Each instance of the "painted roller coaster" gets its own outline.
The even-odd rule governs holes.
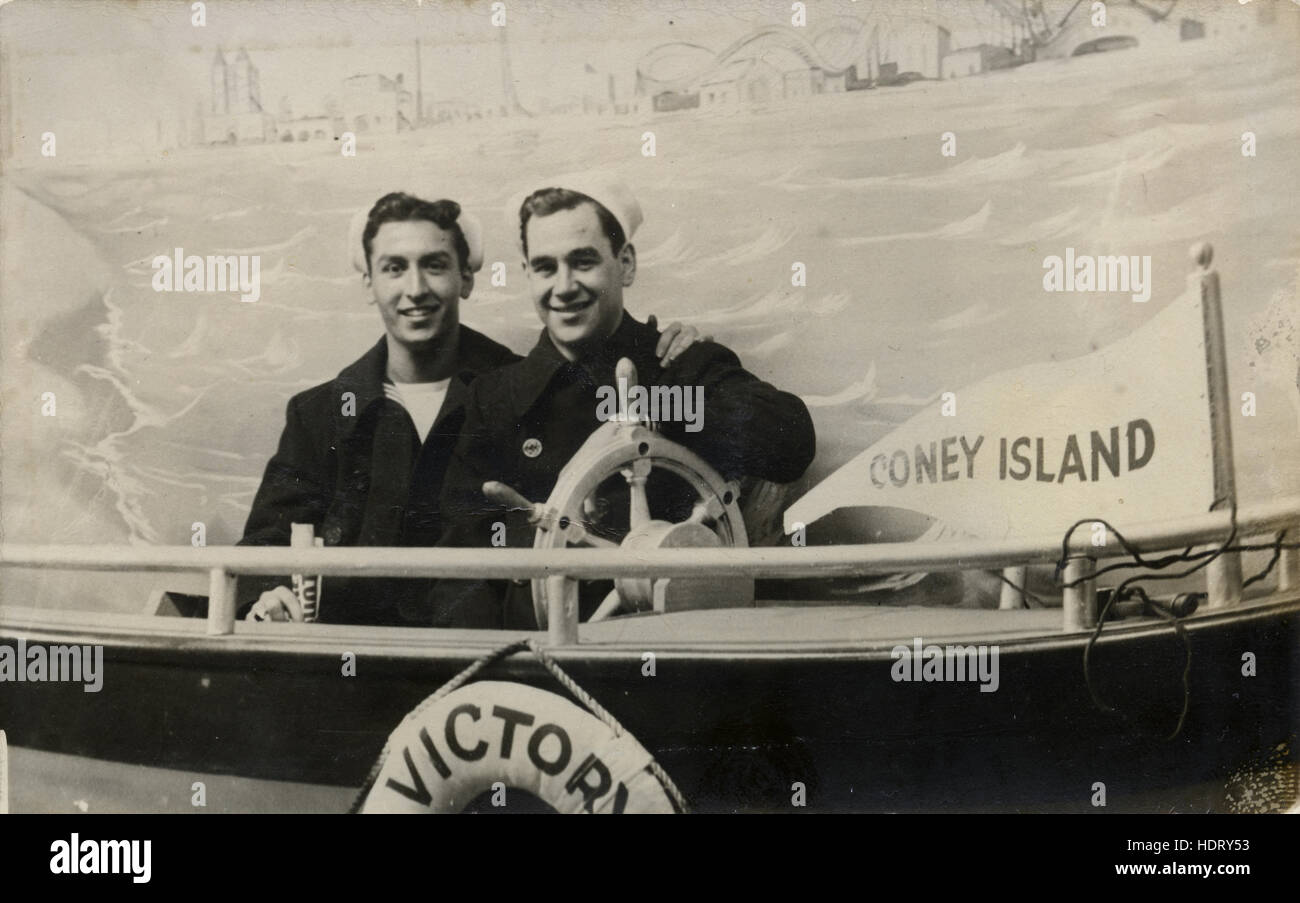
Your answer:
[[[858,61],[883,58],[889,38],[905,28],[932,27],[952,31],[955,17],[946,13],[909,12],[904,22],[886,8],[869,12],[865,17],[837,16],[822,22],[809,39],[799,29],[787,26],[763,26],[752,30],[718,51],[690,42],[669,42],[653,48],[638,61],[637,76],[640,89],[650,95],[687,92],[716,76],[738,60],[757,58],[773,53],[794,55],[805,67],[822,70],[828,77],[846,74]],[[1086,5],[1081,13],[1082,0],[1076,0],[1063,12],[1040,0],[985,0],[982,25],[999,32],[1005,41],[1056,56],[1069,56],[1094,35],[1079,31],[1080,24],[1089,25]],[[1121,31],[1141,29],[1168,19],[1179,0],[1128,0],[1124,6],[1114,2],[1110,11]]]

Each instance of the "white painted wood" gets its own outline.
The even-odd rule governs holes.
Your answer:
[[[1003,569],[1002,575],[1007,582],[1002,582],[999,604],[999,610],[1015,610],[1023,608],[1025,596],[1023,590],[1026,585],[1028,568],[1024,566],[1011,566]]]
[[[299,571],[331,575],[525,579],[559,573],[580,579],[730,575],[762,577],[831,577],[915,571],[955,571],[1054,562],[1062,555],[1061,535],[1003,540],[969,540],[928,544],[900,543],[777,548],[651,549],[632,553],[619,549],[489,549],[341,547],[292,549],[288,547],[228,547],[0,544],[0,566],[112,571],[175,571],[225,569],[232,573],[282,575]],[[1228,535],[1229,515],[1224,510],[1161,524],[1119,525],[1131,542],[1145,553],[1220,542]],[[1275,531],[1294,524],[1300,514],[1300,497],[1287,497],[1240,509],[1238,539]],[[1112,534],[1105,546],[1093,547],[1089,531],[1076,530],[1069,551],[1101,559],[1124,554]]]
[[[1227,362],[1219,274],[1212,268],[1213,250],[1209,244],[1201,242],[1191,248],[1192,258],[1200,270],[1191,277],[1199,280],[1203,317],[1207,375],[1207,396],[1210,412],[1211,439],[1214,461],[1214,496],[1220,509],[1229,510],[1236,498],[1234,461],[1231,425],[1233,408],[1229,396]],[[1242,595],[1242,571],[1240,553],[1228,552],[1213,559],[1206,568],[1207,607],[1211,609],[1230,607],[1240,603]]]
[[[224,635],[233,633],[236,607],[236,587],[234,575],[223,568],[212,568],[209,575],[209,591],[207,625],[207,632],[211,635]]]
[[[1067,561],[1063,579],[1066,584],[1081,581],[1078,585],[1065,588],[1063,598],[1064,632],[1072,632],[1093,629],[1096,625],[1098,616],[1096,594],[1096,582],[1092,578],[1096,570],[1096,560],[1088,557],[1072,557]]]

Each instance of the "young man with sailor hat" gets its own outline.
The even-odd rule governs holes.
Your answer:
[[[269,462],[251,509],[241,545],[289,545],[292,524],[310,524],[326,546],[430,546],[443,531],[438,500],[446,467],[463,423],[469,386],[477,375],[520,359],[512,350],[460,323],[460,302],[470,296],[484,257],[480,223],[452,200],[429,201],[399,191],[380,198],[368,212],[353,217],[348,252],[385,327],[385,335],[364,355],[331,380],[292,397],[278,449]],[[428,580],[329,578],[320,599],[320,621],[339,623],[429,626]],[[303,605],[286,578],[240,578],[238,596],[248,618],[256,620],[304,620]],[[655,350],[667,360],[681,353],[698,335],[673,323]]]
[[[641,207],[625,185],[607,176],[585,174],[548,182],[507,208],[507,216],[517,213],[518,235],[532,303],[544,327],[535,346],[524,359],[478,377],[466,401],[466,420],[444,481],[441,507],[448,529],[440,544],[464,546],[490,545],[495,523],[506,523],[511,545],[530,544],[532,531],[518,516],[521,506],[547,499],[563,467],[600,423],[600,401],[605,387],[614,386],[617,361],[629,358],[643,386],[676,386],[704,401],[699,423],[660,422],[662,433],[699,454],[726,479],[749,477],[779,483],[791,483],[803,474],[815,455],[815,432],[809,412],[799,397],[779,390],[746,371],[732,351],[710,340],[699,341],[666,366],[652,353],[659,336],[653,325],[637,320],[624,309],[624,291],[635,281],[637,261],[633,238],[642,221]],[[436,621],[451,626],[535,627],[527,585],[443,580],[439,588]],[[592,608],[584,597],[584,615]]]

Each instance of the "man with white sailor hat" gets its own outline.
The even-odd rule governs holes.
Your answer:
[[[662,433],[701,455],[726,479],[752,478],[789,484],[801,476],[815,455],[815,433],[808,409],[797,396],[779,390],[744,370],[734,352],[709,340],[698,341],[665,366],[653,352],[659,336],[652,323],[640,322],[624,310],[624,292],[636,279],[637,258],[632,239],[642,222],[641,207],[626,185],[611,176],[587,173],[559,178],[516,199],[506,209],[517,232],[532,303],[544,327],[535,346],[524,359],[479,376],[466,402],[466,420],[443,484],[441,510],[448,529],[439,544],[458,546],[490,545],[495,522],[506,522],[510,545],[531,544],[531,529],[519,512],[528,503],[547,499],[561,470],[601,421],[599,400],[616,381],[615,366],[621,358],[632,360],[642,386],[681,386],[684,394],[702,387],[703,414],[695,430],[679,422],[659,422]],[[535,627],[527,585],[463,581],[441,581],[434,622],[451,626]]]
[[[326,546],[432,546],[443,530],[438,501],[446,466],[462,427],[469,385],[477,375],[520,359],[508,348],[460,323],[460,302],[469,297],[483,262],[482,228],[478,221],[452,200],[429,201],[397,191],[380,198],[368,212],[354,216],[349,233],[349,254],[385,327],[385,334],[368,352],[329,381],[292,397],[278,449],[268,464],[250,513],[240,545],[288,545],[292,523],[311,524]],[[330,578],[320,600],[320,620],[337,623],[429,626],[428,581]],[[238,596],[248,618],[258,620],[303,620],[302,605],[286,578],[240,578]],[[698,333],[673,324],[665,333],[657,353],[670,358],[689,346]]]

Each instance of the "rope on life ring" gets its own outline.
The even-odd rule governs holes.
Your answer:
[[[348,812],[456,812],[498,782],[528,791],[562,812],[688,812],[686,800],[662,767],[620,723],[568,675],[534,640],[526,639],[504,645],[479,659],[410,711],[391,735]],[[466,686],[473,677],[489,665],[526,648],[588,711],[582,710],[559,695],[517,683],[486,681]]]

